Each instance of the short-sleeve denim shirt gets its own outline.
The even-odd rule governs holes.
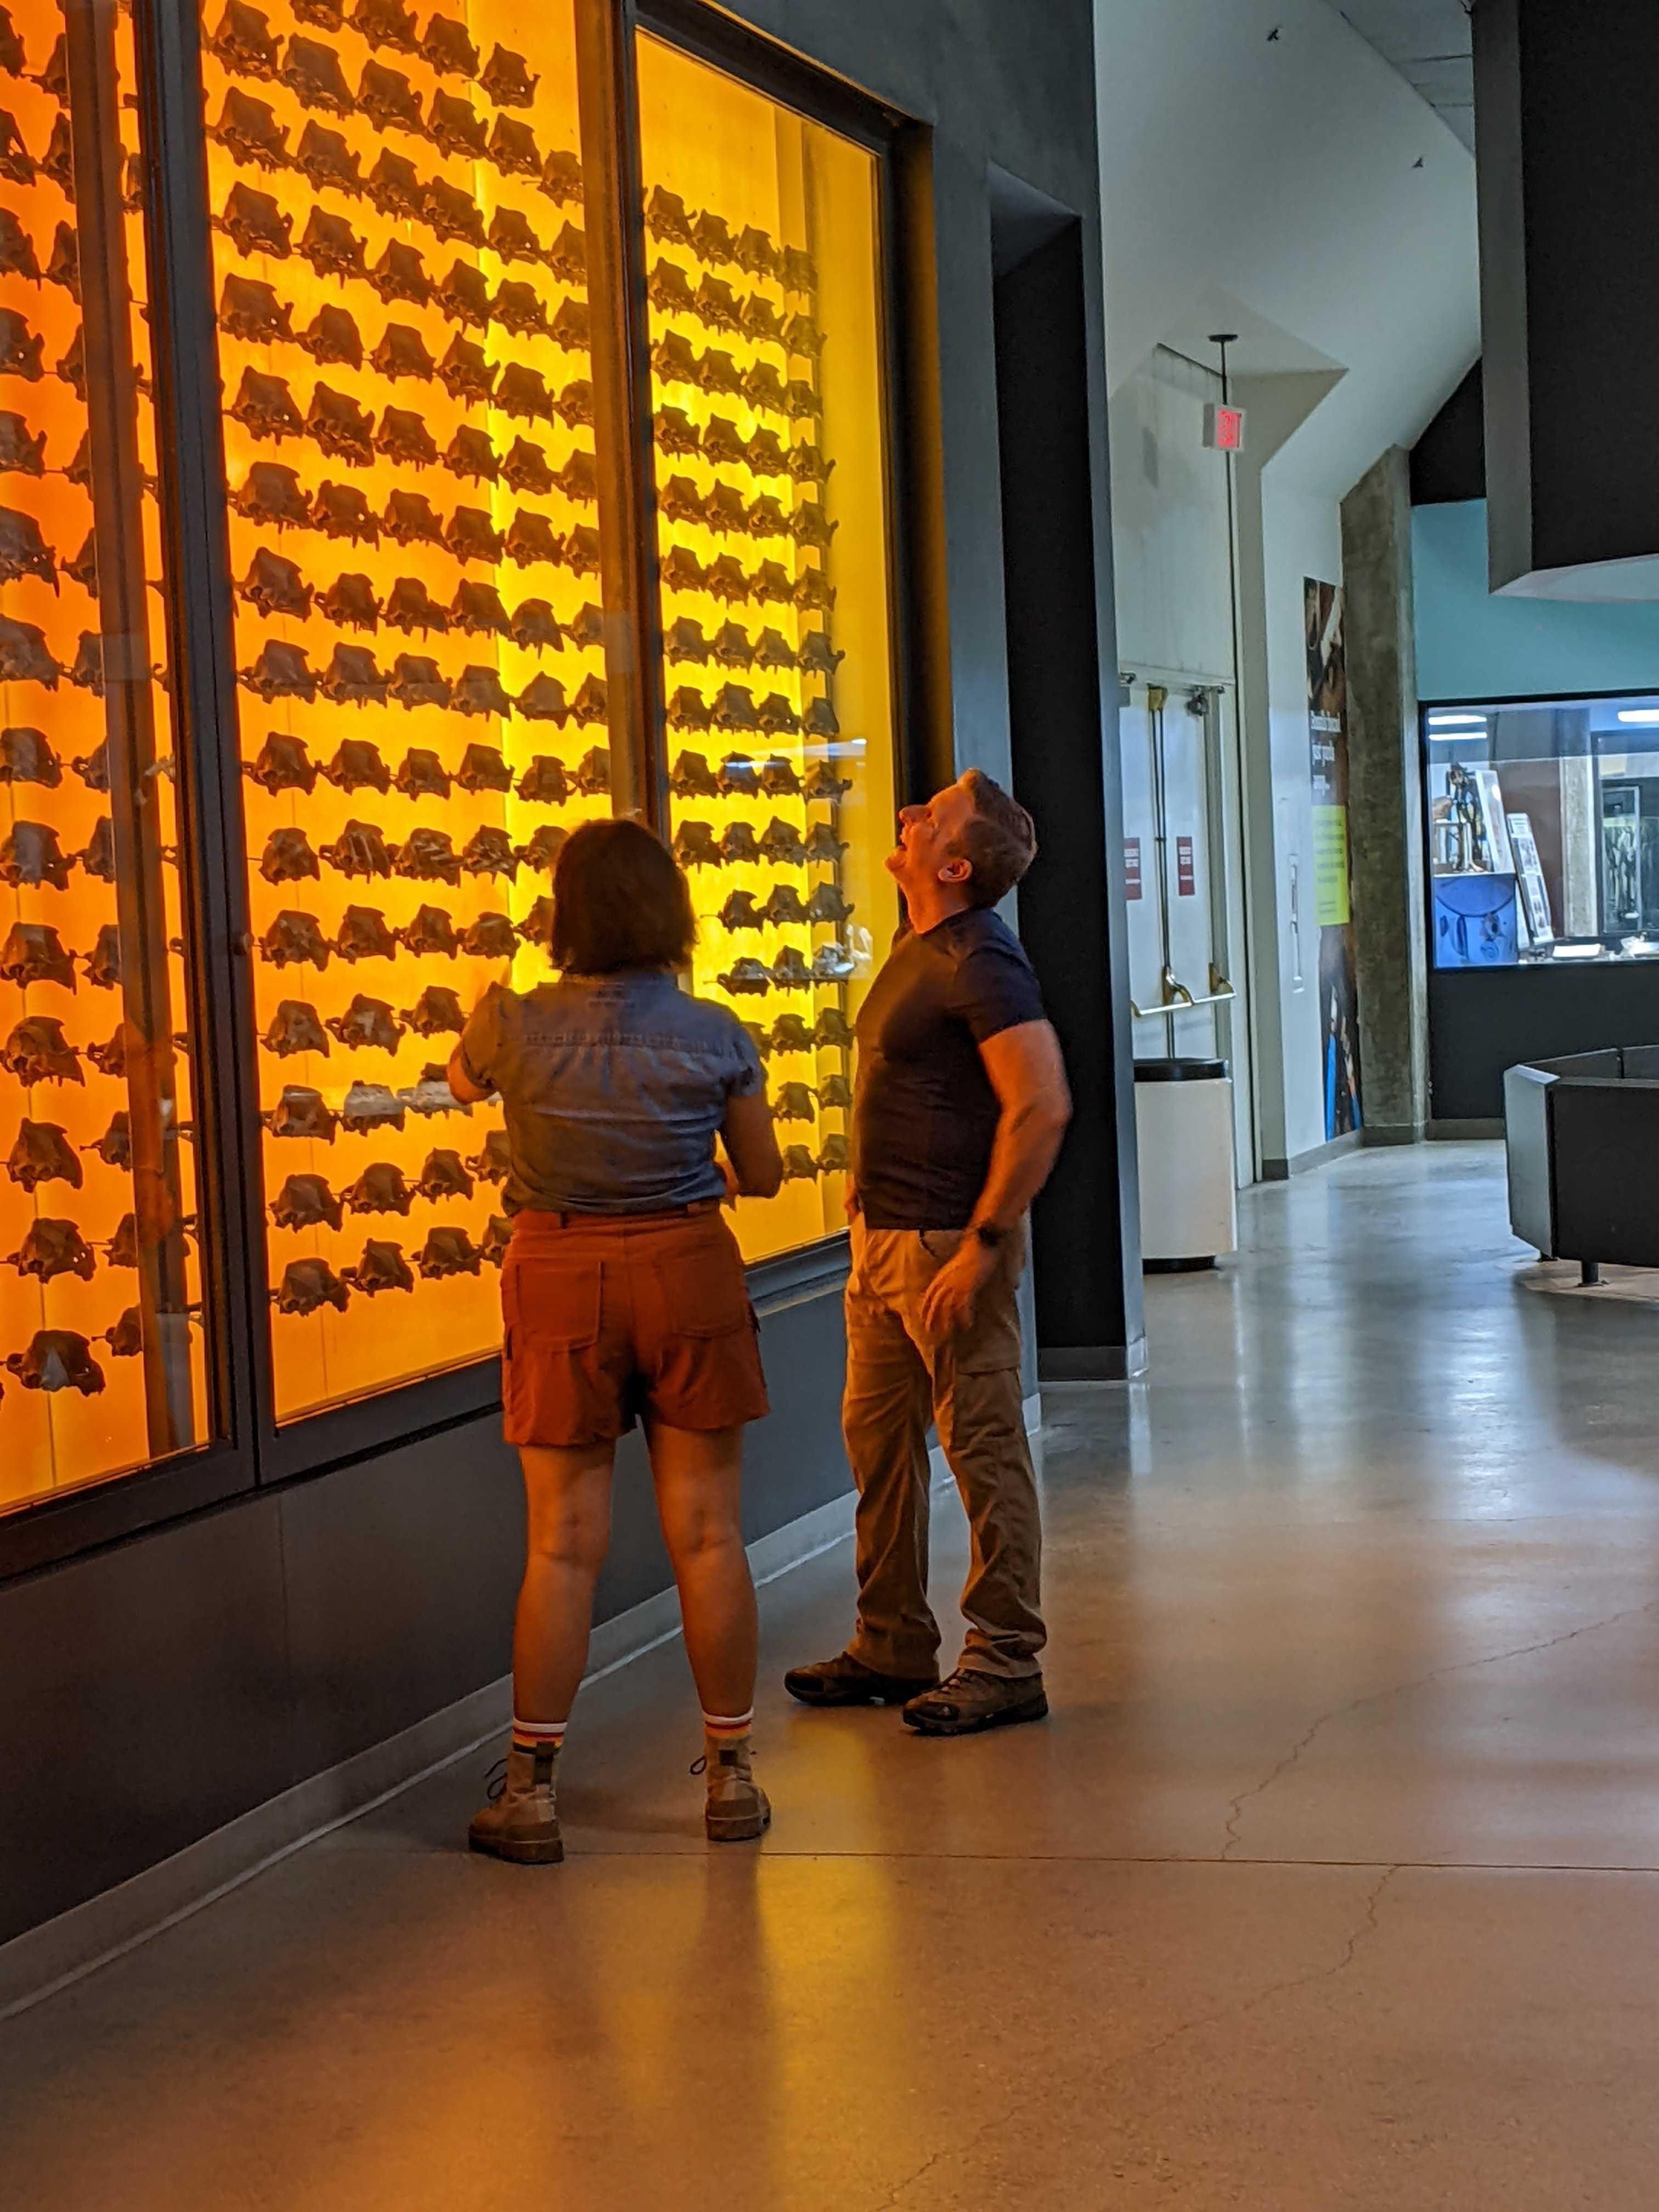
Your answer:
[[[681,989],[673,976],[655,971],[627,971],[590,980],[561,979],[521,996],[499,987],[486,996],[466,1025],[459,1049],[464,1066],[473,1082],[500,1092],[504,1106],[511,1164],[503,1199],[507,1208],[621,1214],[663,1211],[724,1196],[726,1187],[714,1145],[731,1098],[760,1091],[765,1079],[755,1046],[735,1015]]]

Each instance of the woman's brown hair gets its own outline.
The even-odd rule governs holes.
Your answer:
[[[585,823],[573,832],[559,854],[554,878],[550,957],[560,969],[592,976],[631,969],[672,971],[690,966],[697,928],[687,880],[660,839],[637,820],[617,818]]]

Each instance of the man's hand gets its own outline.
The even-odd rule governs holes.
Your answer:
[[[940,1268],[922,1297],[921,1310],[921,1322],[930,1335],[941,1338],[972,1323],[978,1295],[997,1265],[997,1254],[969,1230],[955,1253]]]

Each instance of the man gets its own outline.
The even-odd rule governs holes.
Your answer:
[[[1048,1710],[1039,1657],[1046,1638],[1039,1607],[1041,1515],[1023,1416],[1017,1289],[1025,1260],[1024,1214],[1049,1174],[1072,1110],[1060,1052],[1024,949],[993,909],[1023,877],[1036,852],[1030,816],[989,778],[973,769],[923,805],[902,809],[899,845],[886,862],[902,894],[908,920],[860,1011],[854,1125],[853,1265],[846,1295],[848,1370],[843,1408],[845,1442],[857,1486],[858,1622],[847,1651],[786,1674],[786,1688],[800,1701],[825,1706],[902,1702],[904,1722],[923,1734],[955,1735],[1044,1717]],[[957,1670],[939,1682],[939,1630],[927,1601],[930,1420],[933,1421],[969,1515],[972,1558],[961,1607],[969,1626]]]

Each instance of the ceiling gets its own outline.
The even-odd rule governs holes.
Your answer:
[[[1339,10],[1437,112],[1472,153],[1474,143],[1470,24],[1466,0],[1334,0]]]

